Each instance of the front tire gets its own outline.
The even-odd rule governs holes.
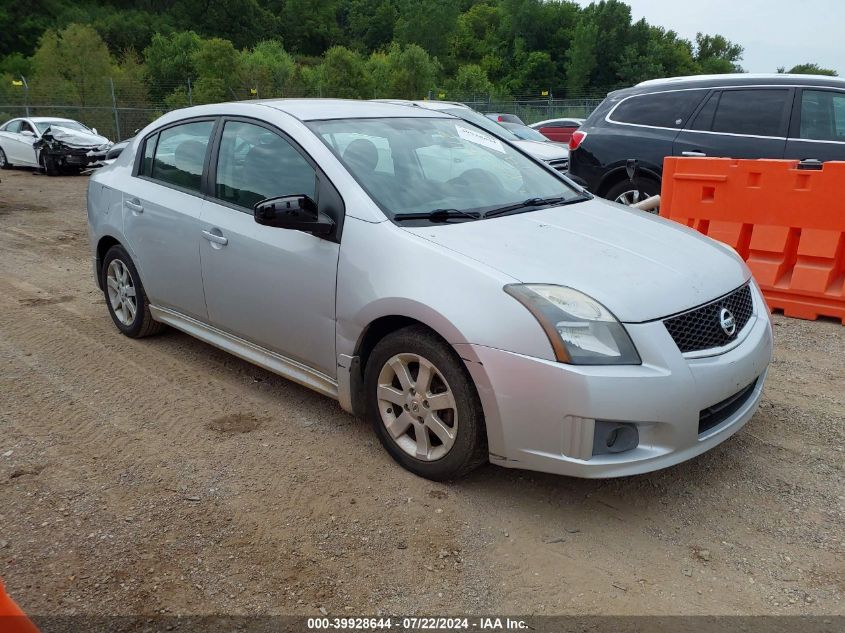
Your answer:
[[[103,260],[101,272],[101,280],[106,302],[111,318],[121,333],[132,338],[140,338],[158,333],[163,329],[164,325],[153,320],[147,298],[137,270],[128,253],[121,245],[114,245],[107,253]]]
[[[60,170],[55,158],[45,153],[40,153],[39,160],[42,170],[49,176],[60,176]]]
[[[444,341],[422,326],[410,326],[389,334],[376,345],[369,357],[365,371],[366,415],[385,449],[401,466],[422,477],[438,481],[455,479],[465,475],[488,460],[486,433],[483,412],[474,384],[460,358]]]
[[[4,169],[7,170],[12,168],[12,164],[8,162],[8,160],[2,148],[0,148],[0,169]]]

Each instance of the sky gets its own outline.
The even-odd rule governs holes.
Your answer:
[[[845,0],[622,0],[631,7],[634,22],[645,16],[648,23],[676,31],[682,37],[693,40],[696,33],[719,34],[743,46],[745,50],[741,66],[750,73],[775,72],[780,65],[788,69],[799,63],[811,62],[838,71],[840,76],[845,76],[845,32]],[[576,0],[583,6],[590,4],[590,0]]]

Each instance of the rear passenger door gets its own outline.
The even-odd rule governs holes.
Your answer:
[[[254,221],[253,206],[261,199],[287,195],[308,195],[340,225],[342,218],[342,204],[338,193],[300,148],[276,129],[252,120],[230,118],[225,121],[216,141],[216,155],[210,166],[209,193],[202,210],[200,248],[204,285],[210,323],[223,331],[299,362],[332,378],[336,377],[335,334],[335,294],[339,243],[304,232],[260,225]]]
[[[202,321],[207,319],[199,252],[201,233],[199,218],[202,206],[202,181],[210,143],[216,119],[202,119],[184,122],[167,127],[147,137],[139,151],[140,156],[135,166],[134,177],[128,179],[123,194],[124,231],[151,303],[158,307],[170,309]]]
[[[825,161],[832,160],[845,161],[845,91],[819,88],[803,88],[799,92],[793,114],[789,138],[786,145],[785,158],[794,159],[803,159],[810,158]]]
[[[673,156],[702,156],[756,159],[761,158],[782,158],[784,154],[789,117],[791,112],[794,90],[786,87],[760,88],[715,89],[711,92],[687,125],[676,137],[673,147]]]

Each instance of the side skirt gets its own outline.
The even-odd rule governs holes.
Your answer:
[[[169,309],[151,306],[150,311],[155,320],[164,323],[225,351],[283,377],[334,399],[338,399],[338,383],[330,377],[303,364],[261,347],[194,319]]]

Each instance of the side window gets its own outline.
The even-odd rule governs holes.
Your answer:
[[[712,131],[717,132],[766,136],[785,136],[785,122],[784,113],[789,101],[790,91],[786,89],[750,89],[748,90],[726,90],[722,92],[713,120]]]
[[[215,197],[251,209],[256,202],[267,198],[289,195],[304,194],[316,199],[316,173],[303,156],[285,139],[264,127],[244,122],[230,121],[225,124],[220,145],[215,186]]]
[[[690,129],[708,131],[712,129],[713,119],[719,100],[720,92],[716,91],[709,97],[690,125]]]
[[[17,120],[9,123],[5,126],[4,131],[14,133],[18,133],[20,130],[22,121]]]
[[[23,132],[27,131],[33,133],[31,134],[35,134],[35,130],[33,129],[32,125],[25,121],[21,121],[20,123],[20,127],[19,132]]]
[[[845,142],[845,93],[832,91],[803,89],[802,93],[800,119],[800,128],[799,137],[803,139],[838,141]]]
[[[155,134],[145,139],[144,151],[142,163],[139,169],[139,175],[150,176],[152,175],[152,170],[154,155],[159,134]]]
[[[214,124],[214,121],[200,121],[174,126],[161,131],[155,149],[151,177],[157,180],[200,192],[206,151]]]
[[[677,91],[638,95],[623,100],[610,115],[610,120],[617,122],[680,129],[706,93],[706,90],[683,90]]]

